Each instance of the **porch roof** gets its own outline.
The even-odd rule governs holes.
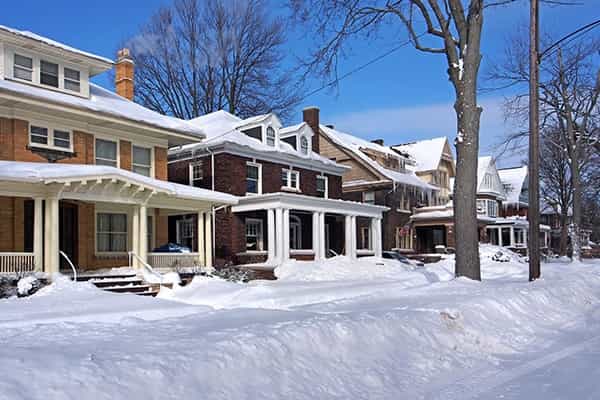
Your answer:
[[[278,192],[265,194],[255,195],[239,198],[239,203],[231,208],[233,212],[241,212],[279,208],[284,208],[296,210],[312,211],[316,211],[336,214],[360,216],[378,218],[382,218],[382,213],[390,209],[387,207],[337,199],[329,199],[298,194]]]
[[[108,166],[73,164],[39,163],[11,161],[0,161],[0,182],[4,181],[18,185],[37,186],[39,190],[31,195],[44,194],[44,191],[51,195],[53,189],[59,188],[60,197],[69,198],[78,198],[77,194],[87,194],[92,200],[95,196],[100,200],[110,200],[116,192],[122,198],[128,197],[132,198],[141,194],[147,200],[154,195],[159,195],[163,199],[167,198],[230,205],[237,204],[238,198],[232,195],[156,179],[148,177],[115,167]],[[93,189],[102,189],[94,193]],[[118,201],[117,195],[114,201]]]

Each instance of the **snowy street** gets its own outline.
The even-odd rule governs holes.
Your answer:
[[[292,263],[281,268],[279,281],[258,281],[242,284],[200,277],[186,287],[163,291],[158,299],[106,293],[85,284],[60,281],[29,298],[0,300],[0,399],[91,399],[140,398],[172,399],[198,397],[210,399],[249,398],[276,399],[280,398],[463,399],[590,399],[598,397],[600,372],[600,263],[574,264],[553,263],[544,265],[544,279],[531,284],[526,281],[527,265],[514,260],[502,263],[489,260],[494,248],[490,246],[482,248],[483,283],[452,279],[452,259],[422,268],[410,268],[388,260],[366,259],[353,265],[343,258],[322,263]],[[322,279],[327,270],[338,278],[334,281]]]

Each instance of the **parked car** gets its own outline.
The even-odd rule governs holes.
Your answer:
[[[419,267],[423,267],[424,263],[420,261],[410,259],[395,251],[385,251],[383,252],[382,253],[382,257],[386,259],[393,259],[407,265],[415,266]]]
[[[163,245],[154,249],[153,252],[160,253],[190,253],[191,251],[188,247],[180,245],[173,243],[170,243]]]

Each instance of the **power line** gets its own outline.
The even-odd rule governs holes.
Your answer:
[[[538,55],[538,60],[540,60],[554,49],[559,47],[561,43],[565,42],[567,44],[586,34],[590,31],[600,26],[600,19],[597,20],[586,25],[566,35],[548,47]]]

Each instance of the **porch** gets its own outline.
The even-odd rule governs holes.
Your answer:
[[[0,231],[0,273],[41,272],[53,273],[69,267],[67,257],[79,271],[128,266],[138,268],[145,263],[153,267],[164,269],[197,266],[211,266],[213,258],[211,214],[214,207],[223,204],[235,204],[238,200],[233,196],[161,181],[111,167],[13,162],[1,161],[0,166],[0,208],[0,222],[5,228]],[[167,222],[170,215],[196,214],[199,245],[194,253],[157,253],[152,250],[169,241]]]

